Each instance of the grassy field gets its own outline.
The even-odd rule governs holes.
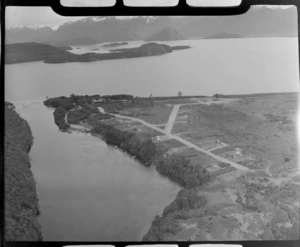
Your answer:
[[[145,120],[146,121],[153,124],[165,124],[168,120],[170,114],[172,110],[172,106],[168,106],[156,100],[153,107],[141,108],[129,108],[125,110],[120,112],[120,114],[127,115]]]

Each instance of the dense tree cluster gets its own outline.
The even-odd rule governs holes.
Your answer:
[[[135,97],[132,95],[123,94],[115,95],[106,95],[102,96],[98,95],[90,95],[92,96],[84,95],[77,95],[71,94],[70,97],[65,97],[65,96],[50,98],[44,101],[44,105],[55,108],[54,115],[56,125],[58,126],[60,130],[65,131],[69,128],[69,124],[65,122],[65,116],[68,111],[68,122],[72,124],[77,124],[81,121],[88,118],[90,115],[95,114],[99,115],[100,118],[105,119],[111,118],[112,116],[108,114],[101,114],[97,108],[97,106],[103,107],[107,112],[118,113],[125,109],[139,107],[139,108],[148,107],[153,107],[154,103],[152,99],[142,99]]]
[[[77,123],[87,117],[91,114],[95,113],[99,113],[99,111],[96,107],[92,107],[91,104],[93,100],[97,100],[102,97],[99,95],[94,95],[90,96],[86,95],[80,96],[72,94],[68,97],[63,96],[59,97],[51,98],[44,101],[44,105],[55,108],[54,115],[55,124],[59,127],[60,130],[65,131],[71,126],[65,121],[66,113],[68,112],[71,114],[70,121],[72,123]],[[80,107],[82,109],[74,111],[74,113],[68,111]]]
[[[134,96],[132,95],[123,94],[120,94],[116,95],[104,95],[103,98],[107,100],[133,100]]]
[[[90,115],[95,114],[100,114],[99,108],[90,106],[87,105],[86,107],[77,109],[72,109],[74,110],[69,111],[67,121],[68,119],[68,123],[73,124],[79,124],[80,122],[81,121],[87,119]]]
[[[178,194],[175,200],[168,206],[164,209],[163,213],[163,217],[173,212],[178,211],[184,209],[193,209],[202,207],[206,206],[207,202],[206,198],[203,196],[198,196],[196,192],[192,190],[184,189],[178,193]]]
[[[102,98],[101,97],[100,95],[90,95],[92,96],[86,95],[77,95],[71,94],[70,97],[65,97],[65,96],[50,98],[44,101],[44,105],[47,105],[45,106],[56,108],[60,106],[64,107],[66,110],[70,110],[71,109],[75,106],[80,106],[82,107],[88,105],[86,104],[91,104],[94,100],[98,100]]]
[[[205,168],[203,168],[199,165],[194,165],[192,164],[182,156],[173,155],[165,158],[161,158],[156,164],[156,168],[160,173],[169,177],[183,186],[187,188],[191,188],[201,186],[205,181],[209,180],[209,176]]]
[[[56,108],[60,107],[60,106],[69,110],[70,109],[74,106],[73,105],[69,97],[61,96],[62,97],[50,98],[48,99],[43,102],[47,107],[51,107]]]
[[[28,153],[33,143],[33,137],[29,126],[26,121],[19,116],[14,110],[14,106],[10,103],[5,103],[5,129],[4,148],[5,182],[5,234],[5,240],[10,241],[37,241],[42,239],[41,228],[36,217],[40,214],[34,178],[30,168],[30,158]]]
[[[150,137],[140,136],[134,133],[129,132],[120,130],[111,125],[100,122],[95,123],[90,121],[88,122],[94,127],[94,131],[102,136],[108,144],[120,147],[125,151],[130,154],[137,157],[142,163],[146,165],[150,165],[155,155],[156,151],[156,145],[152,141]]]
[[[66,131],[70,126],[69,124],[65,122],[65,116],[67,112],[66,108],[65,108],[61,106],[59,106],[59,107],[55,109],[54,114],[53,112],[55,124],[58,126],[61,131]]]
[[[171,236],[178,233],[182,228],[178,220],[190,218],[189,210],[193,209],[197,209],[207,206],[207,199],[203,196],[199,196],[195,190],[191,189],[182,189],[178,194],[176,199],[170,205],[165,208],[161,217],[157,215],[153,221],[149,230],[145,236],[144,235],[143,241],[161,241],[166,239],[166,234]]]
[[[147,233],[143,238],[143,241],[162,241],[166,239],[166,235],[173,235],[177,233],[182,230],[182,227],[177,221],[170,217],[171,218],[163,218],[158,216],[157,215],[152,223],[151,227]]]

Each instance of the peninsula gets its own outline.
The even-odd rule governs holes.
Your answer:
[[[114,59],[135,58],[140,57],[161,55],[172,52],[176,50],[184,49],[188,49],[192,47],[186,46],[168,46],[168,45],[153,43],[154,42],[144,44],[138,47],[125,49],[113,50],[119,52],[103,53],[92,53],[76,54],[72,53],[60,48],[49,45],[36,43],[22,43],[12,44],[6,45],[6,50],[5,63],[8,64],[21,63],[25,62],[40,61],[51,64],[75,62],[88,62]]]
[[[296,130],[297,92],[276,94],[235,95],[229,96],[216,94],[212,97],[197,96],[181,97],[155,97],[143,98],[130,95],[103,95],[59,97],[44,100],[46,106],[55,108],[54,117],[56,125],[63,131],[73,131],[88,132],[102,139],[109,144],[118,147],[133,156],[146,166],[155,167],[159,173],[178,183],[182,188],[175,200],[163,210],[162,214],[156,216],[143,240],[148,241],[174,241],[243,240],[292,240],[299,239],[299,209],[300,173],[297,164],[297,141],[295,137]],[[280,104],[280,109],[272,107]]]

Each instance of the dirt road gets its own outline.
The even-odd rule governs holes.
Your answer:
[[[171,134],[172,129],[178,113],[178,111],[181,105],[174,105],[173,109],[170,115],[166,126],[164,131],[165,131],[166,134]]]
[[[127,119],[134,121],[139,122],[150,128],[151,128],[165,135],[171,139],[174,139],[180,142],[186,146],[195,149],[195,150],[205,154],[221,162],[227,163],[239,170],[245,170],[243,171],[249,170],[248,168],[231,161],[205,150],[186,140],[176,135],[172,134],[166,132],[166,128],[165,130],[163,130],[152,124],[140,119],[127,116],[125,116],[117,114],[113,114],[109,113],[110,114],[120,118]],[[100,107],[100,112],[105,113],[104,109]],[[178,112],[180,105],[178,105],[178,109],[173,111],[174,113]],[[175,113],[175,118],[176,118],[177,113],[176,115]],[[173,116],[171,120],[174,118]]]
[[[70,125],[69,129],[70,128],[74,130],[84,131],[86,128],[80,125],[69,124],[67,118],[68,118],[68,115],[69,111],[68,111],[65,116],[65,123],[66,123]]]

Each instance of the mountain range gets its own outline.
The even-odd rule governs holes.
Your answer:
[[[60,46],[67,45],[85,45],[106,42],[115,42],[139,40],[153,41],[189,39],[212,37],[220,37],[220,34],[232,34],[230,35],[225,35],[224,38],[236,37],[271,36],[296,36],[298,32],[297,29],[297,9],[293,7],[285,9],[279,8],[270,8],[262,6],[260,7],[253,7],[246,13],[242,15],[232,16],[211,16],[207,17],[199,16],[177,16],[179,17],[166,16],[106,17],[89,17],[73,22],[68,22],[62,25],[56,30],[46,27],[33,29],[28,27],[7,29],[6,34],[6,43],[36,42]]]

